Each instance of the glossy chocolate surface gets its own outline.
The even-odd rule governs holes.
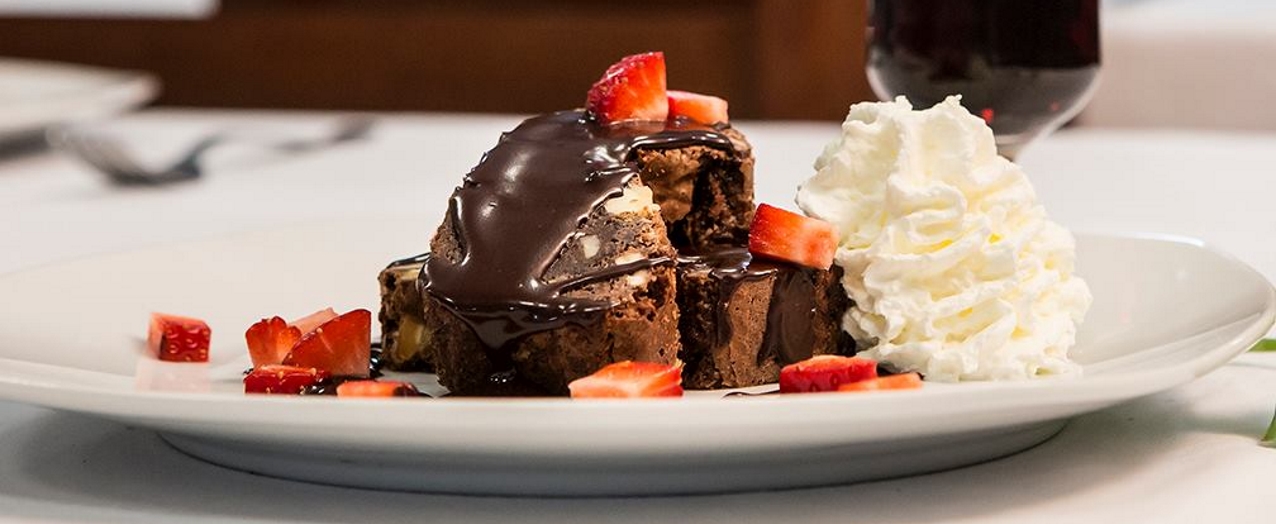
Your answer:
[[[725,344],[732,338],[733,328],[729,312],[731,301],[742,282],[774,276],[762,344],[757,356],[759,364],[773,358],[782,365],[800,361],[811,357],[815,343],[815,331],[813,322],[817,313],[815,277],[812,270],[785,263],[755,258],[745,248],[729,248],[710,253],[679,257],[679,264],[706,269],[718,283],[718,302],[715,306],[716,346]]]
[[[438,256],[426,258],[419,282],[422,290],[467,323],[486,347],[500,351],[522,336],[574,323],[585,325],[595,322],[613,303],[568,297],[563,294],[573,288],[672,261],[662,258],[641,260],[563,281],[548,281],[544,276],[593,210],[610,198],[618,196],[639,170],[632,159],[635,150],[685,147],[696,144],[733,151],[732,141],[711,127],[685,122],[644,122],[604,125],[594,122],[582,111],[564,111],[531,118],[501,137],[499,142],[464,179],[449,201],[448,214],[463,253],[455,263]]]

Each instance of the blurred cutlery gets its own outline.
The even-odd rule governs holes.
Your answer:
[[[238,142],[254,144],[271,150],[289,153],[302,153],[323,149],[339,143],[363,138],[368,134],[375,121],[368,117],[353,117],[339,121],[335,127],[323,136],[270,142],[236,137],[233,133],[225,132],[214,133],[196,142],[166,168],[157,169],[145,167],[116,140],[99,133],[78,132],[72,129],[62,129],[50,133],[49,142],[60,150],[67,151],[97,170],[107,175],[111,182],[121,185],[159,185],[197,179],[203,171],[200,164],[204,154],[215,147],[228,142]]]

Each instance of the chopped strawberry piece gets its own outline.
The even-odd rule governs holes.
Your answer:
[[[371,313],[364,309],[357,309],[341,315],[324,323],[311,332],[304,335],[300,340],[283,359],[283,364],[304,367],[313,367],[325,370],[335,376],[367,378],[370,373],[370,361]]]
[[[419,395],[417,388],[412,384],[407,382],[393,381],[358,380],[356,381],[347,381],[337,386],[336,391],[338,397],[410,397]]]
[[[922,387],[923,383],[920,377],[917,373],[905,373],[856,382],[842,385],[838,387],[838,391],[848,392],[857,391],[867,391],[901,389],[917,389]]]
[[[835,227],[830,223],[791,212],[762,203],[756,211],[749,233],[749,251],[754,254],[769,257],[819,269],[831,268],[838,245],[838,238]]]
[[[253,369],[243,380],[245,393],[272,394],[286,394],[295,395],[300,394],[308,388],[328,379],[330,375],[327,371],[311,367],[301,367],[281,365],[265,365]]]
[[[160,360],[176,362],[208,362],[211,330],[205,322],[198,319],[161,313],[152,313],[148,331],[148,350]]]
[[[728,112],[728,102],[722,98],[690,92],[674,90],[668,90],[668,118],[686,117],[694,121],[706,124],[725,123],[729,121]]]
[[[282,363],[284,358],[302,337],[302,332],[296,327],[290,326],[280,317],[276,316],[269,319],[264,319],[254,324],[246,331],[245,336],[250,356],[254,367]]]
[[[650,52],[625,57],[608,68],[604,76],[592,86],[587,95],[586,109],[596,119],[603,124],[630,120],[665,121],[668,114],[669,106],[666,90],[666,71],[663,52]]]
[[[818,355],[803,361],[785,366],[780,373],[779,384],[781,393],[800,393],[836,391],[842,385],[877,378],[877,363],[870,359],[832,355]]]
[[[646,397],[679,397],[683,395],[683,389],[681,385],[681,371],[679,367],[656,363],[625,361],[608,365],[591,375],[573,381],[568,385],[572,398],[623,398]]]
[[[336,312],[330,307],[292,321],[287,325],[296,327],[302,335],[309,333],[324,323],[338,316]]]

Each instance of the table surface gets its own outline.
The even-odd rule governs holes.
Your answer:
[[[0,402],[0,521],[47,522],[347,522],[485,522],[516,519],[526,522],[844,522],[850,519],[875,522],[1270,522],[1276,512],[1276,497],[1264,496],[1263,483],[1276,472],[1276,451],[1256,444],[1276,407],[1276,354],[1250,354],[1188,385],[1073,420],[1056,438],[1023,453],[986,464],[917,477],[826,488],[713,496],[585,500],[464,497],[354,490],[258,477],[206,464],[170,448],[151,432],[89,417]],[[276,158],[245,147],[229,146],[210,159],[214,174],[194,184],[146,190],[115,190],[78,163],[47,151],[0,149],[0,273],[87,255],[291,223],[352,217],[418,222],[423,244],[436,218],[413,210],[423,198],[427,177],[459,178],[516,118],[496,116],[400,115],[383,118],[370,139],[304,157]],[[1266,210],[1276,188],[1267,159],[1276,147],[1276,134],[1071,129],[1049,138],[1026,152],[1024,163],[1052,217],[1081,231],[1169,233],[1197,237],[1234,254],[1276,280],[1276,215]],[[334,114],[204,112],[164,110],[135,114],[106,127],[146,155],[161,159],[205,132],[229,129],[258,136],[319,132]],[[741,123],[756,148],[759,193],[784,195],[811,172],[811,162],[837,129],[831,124]]]

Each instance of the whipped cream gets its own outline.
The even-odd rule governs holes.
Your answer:
[[[1048,219],[1021,167],[998,155],[991,128],[960,105],[960,97],[952,97],[929,109],[916,111],[903,96],[891,102],[852,105],[839,138],[828,145],[815,164],[816,174],[800,186],[796,204],[809,215],[837,224],[840,237],[836,263],[844,269],[843,285],[855,304],[843,318],[843,328],[869,349],[861,354],[898,371],[919,371],[929,380],[945,381],[1018,379],[1081,373],[1067,353],[1092,299],[1086,283],[1074,274],[1075,240],[1067,230]]]

